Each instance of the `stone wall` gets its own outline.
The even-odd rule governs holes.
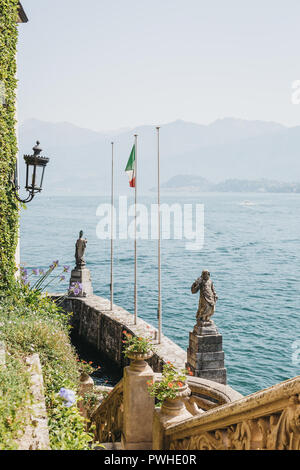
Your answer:
[[[85,298],[66,298],[62,305],[66,312],[73,312],[70,321],[76,333],[85,341],[97,349],[109,359],[113,361],[118,367],[124,367],[129,363],[122,353],[123,347],[122,341],[124,338],[123,331],[136,335],[143,336],[155,336],[155,328],[138,317],[137,325],[134,325],[134,316],[124,309],[115,305],[113,311],[110,310],[110,301],[101,297],[93,295]],[[152,341],[155,345],[156,351],[154,355],[149,361],[149,363],[155,372],[161,372],[163,366],[168,360],[176,366],[184,369],[187,358],[186,352],[167,337],[163,335],[162,342],[159,346],[156,340]]]

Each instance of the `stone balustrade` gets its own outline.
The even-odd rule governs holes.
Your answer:
[[[300,376],[281,383],[262,391],[243,397],[231,387],[196,377],[189,377],[186,385],[180,392],[175,400],[169,400],[160,408],[155,408],[154,403],[149,396],[146,384],[149,379],[160,380],[161,374],[154,374],[149,366],[145,363],[143,368],[126,367],[123,379],[113,390],[95,412],[92,421],[96,423],[96,438],[103,442],[122,440],[123,448],[132,449],[148,449],[152,447],[156,450],[247,450],[257,449],[276,450],[300,450]],[[152,443],[148,435],[152,427]]]
[[[102,443],[109,442],[116,442],[120,441],[123,429],[123,413],[124,409],[123,402],[123,378],[104,399],[98,408],[94,412],[91,417],[91,423],[95,425],[95,440]]]
[[[272,450],[300,450],[300,376],[286,381],[228,404],[214,408],[204,413],[188,417],[177,417],[177,422],[162,419],[159,444],[155,449],[182,450],[251,450],[255,449]]]
[[[150,366],[145,362],[138,366],[133,364],[124,368],[124,377],[114,388],[94,412],[91,417],[91,423],[96,425],[95,434],[96,440],[103,443],[122,441],[122,448],[131,449],[151,449],[153,445],[153,439],[155,443],[162,434],[159,420],[155,422],[155,414],[159,413],[159,410],[155,410],[154,399],[150,397],[148,389],[147,382],[154,380],[159,381],[161,377],[161,373],[154,373]],[[189,391],[183,399],[173,406],[163,407],[166,415],[165,419],[168,423],[170,415],[176,419],[177,415],[180,422],[204,411],[239,399],[243,396],[230,387],[209,380],[193,377],[189,377],[187,381],[187,387]]]

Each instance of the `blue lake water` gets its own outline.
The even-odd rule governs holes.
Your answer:
[[[203,268],[209,269],[219,298],[214,319],[223,336],[226,363],[229,385],[244,394],[251,393],[300,374],[300,365],[292,361],[293,343],[300,338],[300,196],[287,194],[221,194],[208,193],[189,197],[164,196],[162,202],[204,204],[205,210],[205,241],[202,251],[186,251],[186,240],[162,240],[163,332],[184,349],[188,346],[188,334],[195,322],[198,298],[190,292],[191,283],[200,275]],[[50,197],[38,195],[22,212],[21,223],[21,261],[29,267],[46,267],[57,258],[61,264],[74,266],[74,246],[80,229],[84,230],[88,243],[86,255],[87,267],[91,270],[94,293],[109,298],[110,266],[110,241],[97,239],[96,227],[100,219],[96,214],[98,204],[109,201],[103,197]],[[138,244],[138,293],[139,316],[157,327],[157,241],[140,240]],[[115,240],[115,302],[133,313],[134,252],[132,240]],[[154,197],[141,198],[140,202],[150,203]],[[59,291],[67,289],[67,282],[60,284]],[[252,204],[242,204],[247,198]]]

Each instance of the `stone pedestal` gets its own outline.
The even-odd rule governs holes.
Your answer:
[[[80,377],[79,389],[78,392],[80,396],[84,396],[85,394],[93,391],[94,387],[94,382],[92,378],[87,373],[83,372]]]
[[[70,284],[69,289],[70,289],[73,283],[79,283],[81,286],[81,290],[79,294],[74,296],[79,297],[85,297],[93,295],[93,289],[92,285],[90,271],[86,268],[84,267],[80,269],[74,268],[71,273]],[[69,296],[71,297],[74,295],[70,291]]]
[[[217,382],[226,385],[227,379],[226,369],[224,363],[224,353],[222,349],[222,336],[218,331],[214,322],[205,322],[207,323],[198,322],[193,331],[189,335],[189,346],[187,350],[187,362],[186,367],[190,369],[195,377],[199,377]]]
[[[192,415],[186,408],[184,401],[192,393],[186,383],[180,390],[177,394],[177,397],[174,399],[165,399],[160,409],[155,409],[154,413],[153,428],[153,450],[166,450],[166,444],[165,440],[166,434],[166,429],[171,425],[178,424],[192,417]]]
[[[152,435],[154,404],[154,398],[149,395],[147,382],[152,382],[154,378],[154,373],[150,366],[145,361],[143,365],[140,361],[140,364],[134,363],[124,369],[123,386],[123,401],[124,411],[123,426],[122,443],[123,449],[134,450],[152,450]]]

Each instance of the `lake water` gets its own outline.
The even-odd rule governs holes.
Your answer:
[[[195,322],[198,300],[198,296],[190,294],[190,285],[200,275],[203,268],[209,269],[219,298],[214,319],[223,337],[226,364],[229,384],[243,394],[248,394],[300,374],[300,366],[295,359],[295,341],[300,341],[300,195],[280,194],[219,194],[208,193],[187,197],[164,196],[162,202],[204,204],[205,210],[205,241],[202,251],[186,251],[186,240],[162,240],[163,332],[184,349],[188,346],[188,334]],[[109,298],[110,266],[110,241],[97,239],[96,227],[100,219],[96,215],[96,210],[100,203],[110,202],[102,197],[50,197],[39,195],[22,211],[21,224],[21,261],[29,267],[46,267],[57,258],[61,264],[74,266],[74,247],[79,230],[83,229],[88,241],[86,256],[87,266],[91,272],[95,294]],[[138,274],[139,316],[157,327],[157,241],[138,241]],[[133,313],[134,252],[132,240],[115,240],[115,302]],[[155,201],[154,196],[139,199],[148,204]],[[67,289],[67,283],[61,283],[59,290]],[[243,204],[248,199],[252,204]]]

